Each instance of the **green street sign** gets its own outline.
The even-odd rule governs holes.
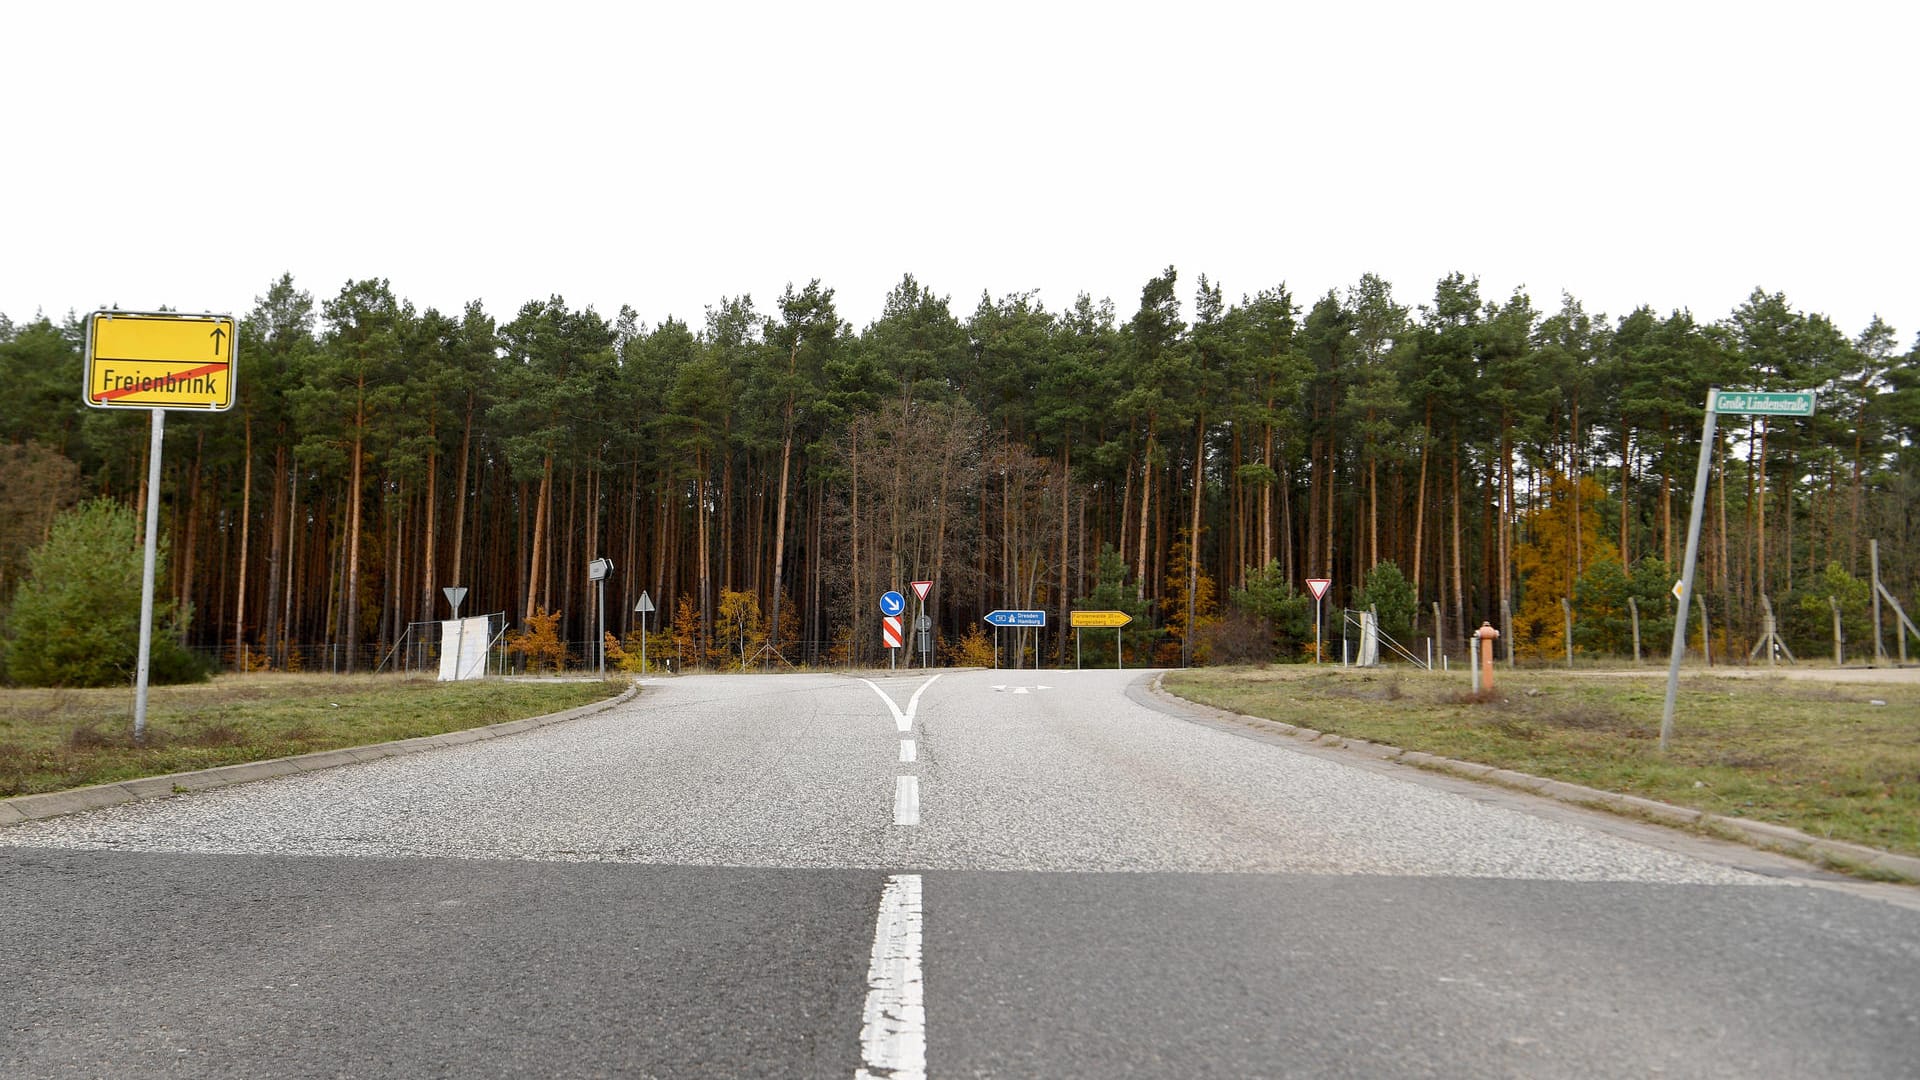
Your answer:
[[[1713,397],[1713,412],[1724,414],[1728,413],[1788,416],[1812,416],[1815,410],[1815,393],[1811,391],[1781,392],[1718,391]]]

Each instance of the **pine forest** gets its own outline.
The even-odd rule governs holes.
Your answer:
[[[1580,656],[1625,656],[1624,610],[1638,610],[1648,656],[1666,653],[1709,387],[1819,392],[1813,417],[1719,416],[1697,568],[1713,651],[1743,661],[1771,608],[1794,650],[1824,656],[1841,620],[1850,655],[1870,646],[1869,552],[1877,541],[1880,581],[1911,610],[1920,579],[1920,350],[1878,319],[1852,333],[1763,289],[1717,320],[1643,308],[1609,318],[1566,296],[1549,310],[1527,295],[1483,297],[1477,279],[1451,274],[1411,304],[1375,275],[1314,298],[1277,285],[1231,299],[1220,284],[1166,270],[1125,307],[1086,296],[1052,311],[1032,293],[980,298],[969,312],[907,275],[864,329],[843,320],[827,283],[791,285],[769,305],[745,295],[718,299],[697,323],[575,308],[558,295],[507,312],[418,310],[384,280],[356,280],[318,298],[287,275],[269,283],[239,324],[235,406],[225,413],[168,414],[159,520],[168,558],[160,595],[179,606],[186,646],[226,668],[375,670],[416,625],[448,617],[443,587],[466,586],[465,615],[503,612],[518,641],[545,634],[550,659],[586,663],[599,639],[589,561],[610,559],[605,618],[616,658],[637,641],[641,592],[655,603],[647,646],[686,669],[883,663],[877,597],[925,579],[942,658],[978,658],[986,612],[1038,608],[1050,625],[1002,663],[1074,664],[1071,609],[1126,610],[1128,666],[1309,659],[1313,641],[1305,579],[1327,577],[1330,635],[1346,610],[1377,610],[1380,628],[1423,659],[1426,639],[1455,658],[1484,621],[1521,662],[1563,660],[1568,612]],[[142,411],[89,409],[81,402],[83,319],[1,320],[0,611],[59,513],[98,496],[144,508],[150,419]]]

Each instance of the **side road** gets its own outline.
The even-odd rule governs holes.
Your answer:
[[[1818,837],[1784,826],[1709,813],[1635,796],[1616,793],[1375,742],[1325,733],[1311,728],[1227,711],[1186,699],[1164,688],[1164,673],[1154,675],[1146,687],[1150,696],[1224,721],[1294,737],[1314,745],[1511,788],[1574,805],[1603,810],[1667,825],[1702,831],[1838,869],[1894,876],[1910,884],[1920,884],[1920,858]]]
[[[640,691],[637,682],[618,696],[565,711],[487,726],[364,746],[338,749],[52,792],[0,799],[0,825],[55,817],[88,810],[177,794],[223,787],[271,777],[315,771],[358,762],[403,755],[506,736],[598,713],[630,700]]]

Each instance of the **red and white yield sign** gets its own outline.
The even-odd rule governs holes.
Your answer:
[[[920,601],[925,602],[933,585],[933,581],[913,581],[910,585]]]
[[[1323,598],[1332,584],[1331,579],[1323,578],[1310,578],[1305,581],[1312,596],[1317,601]]]
[[[883,647],[893,649],[901,648],[903,644],[903,616],[883,616]]]

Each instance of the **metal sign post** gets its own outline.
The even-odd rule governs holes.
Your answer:
[[[890,670],[897,670],[898,654],[904,642],[903,616],[895,615],[883,615],[882,620],[882,628],[883,648],[888,649]]]
[[[151,671],[151,650],[164,415],[167,409],[228,411],[235,397],[236,322],[231,315],[131,312],[100,310],[88,316],[83,354],[83,399],[89,407],[105,409],[137,409],[151,413],[151,424],[143,564],[142,599],[137,659],[134,741],[144,743]]]
[[[889,670],[897,670],[898,651],[904,643],[902,617],[906,607],[906,600],[902,594],[894,590],[889,590],[880,597],[879,606],[883,619],[883,647],[889,650]]]
[[[911,582],[911,586],[920,603],[919,615],[915,621],[922,668],[931,668],[931,620],[927,612],[927,601],[934,583],[930,580],[917,580]]]
[[[1047,624],[1045,610],[1021,609],[1019,610],[996,610],[983,617],[984,621],[996,627],[996,641],[998,628],[1013,627],[1017,630],[1027,628],[1044,629]],[[1022,663],[1020,653],[1023,643],[1023,637],[1016,632],[1015,645],[1015,669],[1020,668]]]
[[[606,579],[613,569],[612,561],[603,557],[592,560],[589,564],[589,580],[597,584],[597,604],[599,633],[596,639],[598,662],[598,674],[603,679],[605,675],[605,589]]]
[[[454,652],[454,681],[460,680],[463,640],[463,625],[459,619],[459,608],[468,591],[466,587],[450,586],[443,588],[443,594],[450,604],[456,631],[456,642]]]
[[[1074,610],[1069,612],[1069,625],[1075,630],[1076,644],[1076,667],[1080,667],[1080,631],[1084,628],[1114,628],[1116,633],[1116,669],[1124,669],[1122,650],[1122,629],[1132,621],[1132,616],[1123,611],[1111,610]]]
[[[1321,602],[1331,585],[1331,578],[1313,578],[1306,581],[1315,602],[1314,626],[1315,632],[1315,664],[1321,663],[1322,655],[1322,623]],[[1345,639],[1343,633],[1343,648]]]
[[[1668,750],[1672,734],[1680,666],[1685,647],[1688,610],[1695,593],[1694,586],[1696,563],[1707,490],[1711,469],[1711,454],[1718,413],[1805,416],[1814,415],[1815,394],[1811,391],[1785,393],[1724,391],[1709,386],[1706,398],[1702,433],[1681,579],[1676,594],[1679,602],[1670,654],[1659,745],[1660,751]],[[1705,629],[1703,624],[1703,652],[1706,647]]]
[[[134,722],[135,743],[144,743],[150,681],[151,645],[157,554],[157,537],[162,449],[165,409],[151,409],[151,430],[147,487],[140,629],[137,658],[136,695]]]
[[[646,615],[656,610],[653,602],[648,591],[643,589],[642,594],[633,611],[641,616],[641,671],[643,675],[648,672],[647,656],[647,643],[648,631]]]

